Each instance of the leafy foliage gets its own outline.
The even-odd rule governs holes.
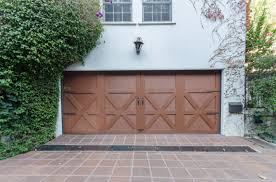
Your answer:
[[[255,78],[250,82],[252,82],[250,86],[251,86],[250,95],[251,93],[252,99],[253,105],[253,107],[258,107],[265,108],[267,112],[276,111],[276,77],[274,76],[266,76],[264,77]]]
[[[260,108],[261,117],[264,122],[258,125],[256,129],[257,134],[262,137],[268,140],[272,141],[276,139],[276,120],[275,116],[276,110],[276,57],[274,53],[273,46],[275,42],[276,38],[276,29],[272,25],[268,23],[268,14],[267,10],[266,1],[263,1],[262,4],[255,9],[247,33],[247,40],[246,55],[248,88],[250,96],[250,99],[248,103],[248,107],[253,108]],[[255,113],[255,115],[260,115],[260,113]]]
[[[64,69],[71,64],[82,61],[84,56],[95,47],[102,31],[102,27],[95,14],[99,7],[98,1],[79,0],[0,0],[0,61],[0,135],[1,139],[0,146],[0,158],[3,158],[18,154],[32,149],[38,145],[46,142],[53,138],[55,133],[55,121],[57,112],[59,96],[59,85],[58,81],[62,75]]]
[[[246,58],[247,63],[254,61],[254,58],[257,58],[261,56],[271,55],[273,52],[272,46],[273,46],[276,36],[276,29],[272,26],[273,25],[268,23],[268,13],[267,8],[266,1],[263,1],[259,6],[254,9],[251,21],[250,22],[247,32],[246,48],[247,56],[247,60]]]

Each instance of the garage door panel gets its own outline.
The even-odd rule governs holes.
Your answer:
[[[219,74],[216,72],[206,72],[196,73],[192,74],[190,73],[186,75],[184,73],[180,76],[178,88],[180,88],[178,92],[179,98],[181,95],[183,104],[181,108],[183,112],[184,116],[180,117],[178,124],[180,129],[190,133],[196,133],[200,132],[205,133],[215,133],[219,132],[219,124],[220,102],[220,89]],[[183,118],[183,124],[181,122]],[[181,111],[178,112],[181,113]]]
[[[146,116],[149,118],[146,122],[145,132],[147,132],[154,131],[155,133],[157,132],[168,131],[172,131],[170,130],[174,129],[173,122],[168,121],[165,119],[161,117],[159,117],[155,115],[156,116]]]
[[[97,99],[95,95],[91,94],[75,94],[68,93],[64,94],[64,101],[66,105],[64,112],[67,113],[67,109],[69,111],[75,111],[74,113],[80,112],[85,109],[85,111],[89,111],[88,110],[92,112],[96,111],[97,107],[96,108],[96,103]]]
[[[173,98],[165,109],[166,113],[175,114],[176,114],[176,100],[174,99],[176,99],[174,95],[174,98]]]
[[[129,114],[136,115],[137,111],[136,104],[136,98],[134,98],[131,103],[130,103],[125,111],[125,114]]]
[[[165,91],[175,90],[175,73],[143,73],[143,80],[145,85],[144,87],[146,92],[156,91],[160,92]]]
[[[193,102],[194,102],[199,106],[200,106],[211,98],[212,98],[215,96],[211,93],[204,93],[198,92],[200,93],[188,93]]]
[[[176,115],[177,114],[167,114],[167,117],[172,125],[175,130],[176,125],[175,127]]]
[[[195,72],[187,74],[184,75],[185,79],[183,80],[184,84],[184,89],[188,92],[202,92],[215,91],[213,90],[217,88],[217,73],[215,72]]]
[[[64,105],[63,109],[64,115],[63,113],[64,121],[64,133],[70,133],[74,134],[94,132],[101,130],[102,126],[102,120],[99,113],[99,104],[101,101],[98,94],[99,90],[99,73],[83,72],[66,72],[64,76],[65,78],[63,81],[64,88],[63,95],[63,105]]]
[[[137,73],[133,73],[125,74],[121,73],[115,74],[117,73],[113,73],[108,75],[108,74],[104,76],[104,86],[103,91],[105,96],[104,107],[104,111],[103,111],[106,116],[105,122],[106,128],[105,126],[106,131],[131,132],[135,131],[136,127],[136,116],[137,112],[136,107],[136,103],[137,81]]]
[[[137,76],[135,73],[123,74],[118,73],[118,74],[113,73],[111,74],[106,74],[104,77],[104,84],[105,92],[108,93],[130,93],[136,93],[136,82]]]
[[[75,122],[74,123],[75,119],[73,118],[77,116],[64,114],[63,117],[63,124],[64,122],[63,129],[64,133],[71,133],[72,131],[71,129]]]
[[[206,106],[205,109],[205,111],[209,111],[212,110],[210,111],[217,110],[217,106],[216,97],[212,97],[214,98],[210,101],[209,102]]]
[[[208,113],[210,112],[211,113],[217,113],[217,115],[220,111],[219,107],[220,109],[220,104],[218,102],[219,99],[216,97],[214,97],[213,100],[211,100],[207,106],[206,106],[204,111]]]
[[[87,117],[87,119],[83,117],[73,116],[68,116],[64,117],[64,122],[66,122],[66,124],[64,128],[64,132],[67,133],[79,134],[83,134],[91,132],[96,132],[98,128],[97,128],[95,123],[97,123],[93,121],[97,118],[89,117]],[[88,119],[90,120],[87,120]]]
[[[184,110],[187,111],[192,111],[200,109],[206,110],[211,109],[211,110],[213,109],[217,110],[218,105],[217,102],[216,94],[210,93],[205,94],[203,93],[199,93],[195,94],[189,94],[189,97],[185,97],[185,101],[184,99],[185,105]]]
[[[66,72],[64,76],[66,79],[63,80],[63,82],[64,88],[63,86],[64,91],[72,93],[90,93],[94,94],[96,93],[97,85],[97,74],[92,72],[78,72],[78,74],[76,74],[73,72]]]
[[[144,100],[144,114],[149,115],[154,115],[156,113],[156,109],[146,97]]]
[[[124,132],[128,133],[129,132],[135,132],[135,127],[134,122],[135,124],[135,119],[132,117],[126,116],[130,119],[126,119],[125,117],[120,117],[116,118],[116,116],[111,116],[107,115],[106,122],[107,130],[109,131]],[[117,121],[115,122],[114,123],[114,118]]]
[[[105,96],[106,102],[105,102],[107,111],[109,111],[108,109],[116,110],[122,108],[126,104],[130,105],[130,101],[131,102],[133,102],[134,98],[133,100],[133,93],[131,94],[124,93],[122,94],[109,94]],[[131,98],[131,101],[130,100]]]
[[[75,106],[74,105],[70,100],[68,97],[70,94],[64,94],[63,101],[63,102],[66,107],[64,107],[63,112],[65,114],[75,114],[77,112],[78,108]]]
[[[125,114],[131,114],[136,115],[137,112],[136,107],[136,101],[134,98],[131,103],[129,103],[125,110],[121,109],[122,112],[120,112],[120,108],[124,108],[122,107],[124,106],[126,102],[123,103],[123,102],[117,105],[113,106],[113,104],[109,104],[111,103],[106,99],[105,102],[105,114],[113,114],[115,115],[120,113]]]
[[[208,119],[208,123],[206,120],[206,117],[205,119],[201,117],[196,117],[193,115],[184,115],[184,120],[183,127],[185,128],[184,131],[184,132],[191,133],[218,133],[217,121],[219,118],[215,115],[207,115]]]
[[[142,77],[142,83],[143,93],[142,95],[144,99],[144,106],[143,104],[144,112],[145,128],[144,132],[152,132],[150,131],[159,132],[170,131],[175,129],[175,124],[176,106],[175,102],[176,82],[176,73],[172,72],[172,73],[161,74],[157,75],[157,73],[144,73]]]
[[[154,114],[147,114],[144,116],[145,122],[145,130],[147,133],[147,130],[155,130],[157,131],[158,129],[165,130],[174,130],[175,128],[175,121],[176,115],[174,114],[166,114],[160,115]],[[163,128],[161,127],[162,125],[163,127]]]
[[[156,91],[156,93],[152,94],[147,94],[146,97],[148,101],[149,102],[154,106],[158,107],[159,108],[163,107],[164,105],[167,108],[169,104],[170,106],[173,101],[175,97],[175,94],[173,93],[160,93]]]
[[[198,119],[187,126],[187,130],[190,131],[198,132],[199,131],[205,131],[207,132],[212,131],[212,128],[208,125],[206,121],[205,122],[202,118],[198,118]]]

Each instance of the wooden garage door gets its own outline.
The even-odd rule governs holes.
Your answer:
[[[137,133],[141,132],[148,133],[219,133],[220,103],[220,73],[216,71],[197,71],[189,72],[118,72],[114,73],[84,72],[66,72],[64,77],[63,106],[63,115],[64,133],[78,134],[89,133]]]

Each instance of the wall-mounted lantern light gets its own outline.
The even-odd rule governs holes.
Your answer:
[[[136,41],[134,42],[136,50],[136,53],[139,54],[140,54],[143,44],[144,44],[141,37],[138,37]]]

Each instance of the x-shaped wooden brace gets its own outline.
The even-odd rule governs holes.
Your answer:
[[[210,128],[213,129],[213,125],[212,125],[210,120],[206,115],[209,113],[205,112],[205,111],[208,106],[213,99],[215,99],[216,95],[217,94],[212,94],[212,96],[207,99],[202,105],[203,106],[199,107],[189,94],[190,93],[185,93],[184,96],[189,103],[191,104],[195,111],[195,112],[188,113],[194,115],[188,122],[186,126],[186,128],[189,128],[195,120],[199,117],[201,117]]]
[[[79,121],[82,117],[86,120],[88,121],[89,125],[93,127],[94,128],[96,128],[96,123],[92,122],[88,117],[88,115],[86,111],[87,111],[92,104],[96,101],[96,97],[94,96],[89,102],[86,106],[82,107],[79,103],[75,97],[70,94],[66,94],[65,96],[77,110],[77,112],[75,114],[77,115],[77,119],[76,117],[75,122],[73,126],[71,127],[74,128],[75,126]],[[92,113],[95,114],[97,113]]]
[[[149,95],[146,95],[145,97],[148,102],[152,105],[155,110],[155,112],[154,117],[150,120],[146,126],[146,129],[148,129],[152,127],[152,125],[156,122],[159,117],[162,117],[165,122],[172,128],[175,128],[174,124],[170,120],[167,115],[168,114],[166,110],[167,108],[170,104],[175,98],[175,94],[172,94],[167,100],[165,104],[160,108],[150,99],[149,100]]]
[[[131,128],[135,129],[135,127],[127,116],[127,114],[125,114],[125,112],[128,108],[131,103],[136,99],[136,95],[134,94],[132,94],[127,100],[125,104],[121,107],[117,107],[111,100],[108,96],[107,94],[105,97],[107,100],[112,106],[116,111],[113,113],[111,114],[115,115],[110,122],[109,128],[112,128],[113,126],[120,117],[122,117],[128,124]]]

